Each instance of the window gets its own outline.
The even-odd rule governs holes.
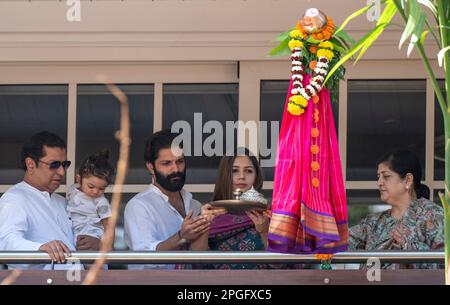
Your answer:
[[[425,80],[353,80],[348,82],[348,131],[347,154],[347,180],[354,180],[375,181],[377,160],[390,151],[398,149],[408,149],[417,154],[423,167],[425,163],[425,113],[426,107]]]
[[[64,85],[4,85],[0,87],[0,147],[1,151],[0,166],[0,184],[14,184],[20,182],[23,178],[24,172],[20,163],[20,155],[22,146],[34,134],[41,131],[48,131],[56,134],[67,142],[68,100],[68,86]]]
[[[119,149],[119,143],[115,136],[115,132],[120,129],[120,104],[104,85],[78,85],[77,113],[77,133],[76,156],[76,166],[79,166],[84,159],[92,153],[96,153],[107,148],[110,152],[111,161],[115,163],[118,159]],[[128,174],[126,179],[126,183],[131,184],[146,184],[150,183],[150,176],[145,167],[143,157],[146,139],[153,133],[154,85],[149,84],[147,85],[119,85],[119,88],[127,95],[130,113],[131,129],[130,161]]]
[[[226,128],[228,122],[233,123],[238,120],[238,84],[167,84],[163,86],[163,128],[168,129],[172,128],[172,124],[177,123],[175,126],[184,126],[178,131],[181,133],[186,133],[191,140],[189,143],[183,143],[184,152],[186,156],[187,172],[186,183],[215,183],[217,171],[221,158],[221,156],[210,156],[200,147],[199,142],[203,148],[209,136],[218,135],[218,141],[214,141],[214,145],[211,144],[211,148],[215,149],[222,155],[226,152],[227,148],[226,137],[232,133],[234,140],[231,147],[234,148],[237,142],[237,132]],[[219,134],[220,130],[212,129],[209,131],[204,131],[205,124],[211,121],[216,121],[223,132],[222,136]],[[191,149],[188,149],[189,144]]]
[[[444,180],[445,174],[445,147],[444,130],[444,126],[441,108],[440,107],[436,95],[435,98],[435,140],[434,159],[434,180]],[[445,87],[444,81],[440,81],[441,91],[445,98]]]
[[[357,224],[364,218],[369,214],[379,212],[390,209],[390,206],[386,204],[381,201],[379,191],[377,190],[347,190],[348,219],[349,223],[349,227]]]

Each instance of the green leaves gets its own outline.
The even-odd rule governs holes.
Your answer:
[[[273,41],[277,42],[281,42],[285,40],[287,38],[289,38],[289,35],[291,31],[295,29],[295,27],[290,29],[289,30],[282,33],[277,36]]]
[[[270,51],[269,56],[281,56],[289,54],[290,50],[288,45],[290,38],[288,35],[279,45]]]
[[[448,46],[444,48],[439,51],[438,56],[438,62],[440,67],[442,67],[444,57],[446,54],[446,52],[450,50],[450,46]]]
[[[373,42],[381,33],[388,24],[379,24],[372,30],[365,35],[355,44],[351,50],[338,61],[330,71],[327,76],[324,82],[325,83],[327,82],[329,78],[331,78],[334,72],[348,60],[365,46],[366,46],[366,50],[369,46],[365,44],[369,42],[371,45]],[[361,52],[359,57],[362,55]]]
[[[376,40],[380,36],[384,30],[390,23],[397,11],[397,8],[392,0],[386,0],[386,5],[379,19],[376,24],[375,28],[373,29],[365,35],[350,49],[346,55],[341,58],[331,70],[327,76],[324,83],[326,83],[332,76],[335,71],[348,60],[359,51],[358,57],[356,58],[355,63],[357,62],[366,51]],[[348,23],[349,20],[354,18],[360,15],[369,9],[373,5],[370,5],[352,14],[344,23]],[[337,32],[342,30],[342,25]]]
[[[399,45],[400,50],[405,41],[410,37],[411,37],[407,52],[408,58],[413,49],[415,44],[418,42],[422,33],[426,17],[425,13],[420,8],[418,0],[409,0],[407,1],[409,15],[408,16],[408,20],[400,40]]]

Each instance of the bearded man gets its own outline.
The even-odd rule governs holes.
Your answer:
[[[152,177],[153,182],[148,189],[134,196],[127,204],[124,215],[125,227],[124,239],[130,250],[137,251],[197,250],[205,250],[205,240],[207,240],[210,226],[214,217],[227,212],[223,209],[214,209],[208,204],[203,205],[192,198],[192,194],[183,189],[186,177],[186,163],[181,147],[174,144],[174,140],[178,135],[167,130],[163,130],[153,134],[147,142],[144,154],[145,165]],[[176,265],[130,265],[128,269],[158,268],[173,269]]]

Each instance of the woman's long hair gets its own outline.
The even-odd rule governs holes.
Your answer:
[[[255,180],[253,187],[259,192],[261,191],[264,181],[261,168],[256,157],[246,148],[238,147],[234,151],[232,156],[223,156],[220,163],[219,167],[213,195],[213,201],[218,200],[222,200],[233,199],[233,177],[232,168],[236,157],[241,156],[247,156],[250,160],[255,170],[256,175]]]

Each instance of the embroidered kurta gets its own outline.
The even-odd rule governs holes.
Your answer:
[[[442,207],[424,198],[420,198],[412,203],[401,219],[392,218],[390,210],[369,215],[358,224],[350,228],[349,233],[349,248],[352,250],[433,250],[444,248],[444,216]],[[392,233],[394,229],[405,233],[405,242],[401,249],[394,248],[393,243]],[[434,264],[424,264],[418,265],[416,264],[412,267],[425,268],[429,268]],[[384,265],[384,268],[394,268],[399,267],[396,265]]]

